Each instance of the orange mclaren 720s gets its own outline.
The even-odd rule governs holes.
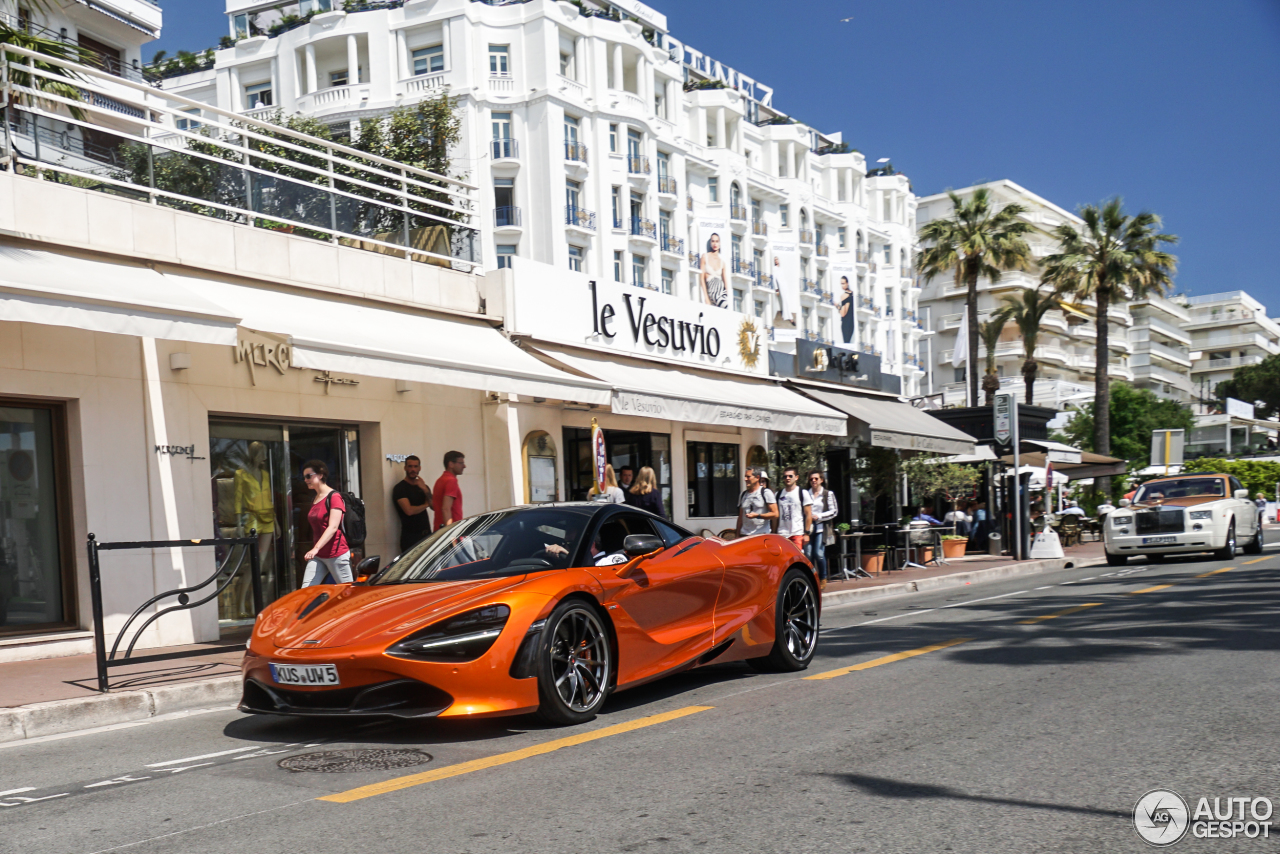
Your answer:
[[[643,511],[617,504],[568,503],[510,508],[473,516],[437,531],[378,571],[371,557],[368,580],[350,584],[311,586],[286,595],[258,615],[243,664],[244,688],[240,710],[255,713],[308,716],[389,716],[407,719],[536,713],[550,722],[569,725],[592,719],[612,692],[705,664],[744,661],[759,670],[794,671],[806,668],[815,654],[821,603],[812,566],[789,540],[772,534],[729,541],[699,537]]]

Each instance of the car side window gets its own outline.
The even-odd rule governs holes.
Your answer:
[[[584,555],[584,565],[589,566],[596,565],[601,555],[608,555],[622,552],[626,537],[633,534],[657,535],[653,520],[635,513],[620,513],[601,524],[593,538],[593,542]]]
[[[1230,476],[1231,493],[1233,498],[1237,490],[1243,489],[1242,483],[1234,476]]]
[[[659,536],[663,539],[664,545],[669,548],[690,538],[692,535],[682,531],[669,524],[662,521],[654,520],[653,524],[657,527]]]

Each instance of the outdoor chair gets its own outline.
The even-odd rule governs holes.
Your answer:
[[[940,557],[940,544],[933,529],[927,526],[927,523],[914,523],[907,535],[908,545],[908,560],[924,566],[927,562],[919,559],[925,549],[932,549],[930,560],[937,562]]]
[[[1062,517],[1057,530],[1063,546],[1078,545],[1081,541],[1081,530],[1080,517],[1074,514],[1069,514]]]

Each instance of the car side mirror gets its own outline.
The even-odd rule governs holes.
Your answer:
[[[1234,496],[1237,499],[1247,500],[1250,496],[1248,489],[1239,489],[1235,491]]]
[[[1123,508],[1130,506],[1131,502],[1128,498],[1121,498],[1119,502],[1119,506]]]
[[[366,558],[357,565],[354,575],[356,584],[361,584],[365,583],[374,575],[378,572],[380,565],[380,556],[375,555]]]
[[[660,537],[654,535],[634,534],[626,537],[623,543],[623,550],[627,557],[632,559],[650,556],[662,550],[666,546]]]

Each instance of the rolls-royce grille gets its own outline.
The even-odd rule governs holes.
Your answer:
[[[1176,533],[1184,532],[1184,510],[1180,508],[1162,508],[1157,509],[1138,511],[1136,515],[1137,534]]]

